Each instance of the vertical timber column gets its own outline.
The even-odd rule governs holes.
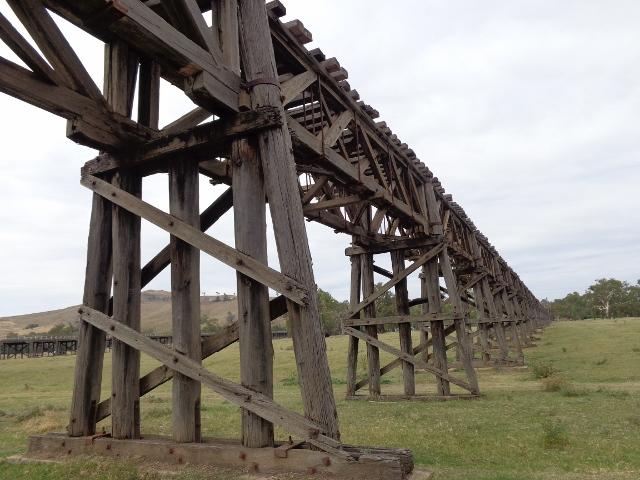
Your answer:
[[[243,386],[272,398],[273,394],[273,353],[268,288],[260,283],[237,272],[238,311],[241,377]],[[256,150],[247,138],[233,141],[232,152],[235,240],[237,249],[264,264],[268,264],[267,255],[266,214],[264,184]],[[259,448],[273,446],[274,442],[273,424],[246,410],[242,410],[242,445],[249,448]]]
[[[518,324],[519,336],[522,346],[531,346],[531,340],[528,333],[528,328],[526,319],[522,311],[520,304],[518,300],[518,294],[512,298],[512,304],[515,312],[518,319]]]
[[[268,288],[244,275],[237,273],[239,340],[241,371],[241,383],[246,387],[273,399],[273,351]],[[255,142],[248,138],[239,138],[232,143],[231,161],[233,172],[234,221],[236,249],[264,264],[268,265],[267,250],[265,193],[263,176]],[[225,65],[240,76],[240,62],[237,0],[212,0],[213,25],[217,25],[218,35],[214,35],[219,42]],[[242,444],[250,449],[274,446],[274,429],[273,424],[246,410],[242,410]]]
[[[429,341],[429,334],[426,325],[420,325],[420,344],[422,348],[421,356],[423,361],[427,364],[429,361],[429,351],[428,347]],[[426,273],[426,268],[424,265],[419,276],[421,287],[421,298],[423,299],[427,298]],[[421,309],[423,314],[429,313],[429,309],[428,302],[422,303]]]
[[[357,368],[359,344],[359,338],[349,335],[349,340],[347,362],[347,396],[352,396],[356,394],[357,372]],[[361,259],[360,255],[353,255],[350,257],[351,265],[351,279],[350,302],[350,308],[353,309],[360,303],[361,281]],[[359,311],[356,318],[360,318],[361,314]],[[358,326],[353,328],[359,329]]]
[[[458,350],[463,367],[470,385],[474,394],[479,394],[479,389],[475,370],[473,366],[470,340],[466,328],[466,323],[464,319],[454,319],[454,322],[458,344]],[[464,315],[464,310],[460,297],[458,288],[455,276],[453,272],[447,248],[446,247],[440,255],[440,261],[441,267],[451,302],[454,308],[454,315]]]
[[[428,299],[428,312],[431,314],[437,314],[442,313],[442,303],[440,294],[439,271],[439,267],[437,257],[427,263],[423,269],[423,273],[425,278],[425,288]],[[432,321],[431,326],[433,353],[433,363],[435,368],[445,373],[448,373],[448,366],[445,330],[443,321]],[[436,386],[438,395],[445,396],[450,396],[450,385],[448,381],[442,378],[436,376]]]
[[[334,398],[323,330],[318,309],[317,288],[315,283],[298,182],[290,135],[287,125],[257,133],[260,157],[282,273],[302,283],[308,290],[307,306],[301,307],[289,301],[288,307],[302,399],[306,416],[321,425],[328,436],[339,439],[338,417]],[[251,107],[271,106],[280,108],[284,119],[284,112],[265,2],[261,0],[239,0],[240,49],[246,82],[255,83],[250,92]]]
[[[379,349],[371,344],[367,344],[367,353],[369,380],[369,394],[374,397],[380,396],[381,392],[380,369],[380,358]],[[362,272],[362,294],[365,299],[374,293],[375,286],[374,281],[374,267],[373,254],[361,254]],[[375,302],[373,302],[363,309],[365,318],[376,318],[376,309]],[[374,338],[378,337],[378,325],[369,325],[365,327],[366,333]]]
[[[496,323],[494,324],[494,328],[500,352],[500,361],[505,362],[509,361],[509,351],[507,343],[503,319],[504,306],[502,304],[501,292],[498,292],[493,298],[493,303],[495,306]]]
[[[421,286],[422,298],[428,298],[427,304],[422,306],[423,313],[441,313],[441,300],[439,286],[439,277],[437,259],[434,259],[422,268],[421,276],[422,282]],[[432,177],[424,185],[423,189],[425,204],[430,226],[430,234],[440,238],[443,234],[443,226],[441,220],[439,202],[436,197]],[[432,322],[430,326],[432,334],[432,338],[434,361],[438,368],[446,372],[448,368],[446,356],[446,347],[444,337],[444,326],[442,322]],[[424,327],[421,331],[421,342],[425,347],[423,354],[424,362],[429,362],[428,343],[428,333]],[[449,383],[436,377],[438,395],[449,395]],[[433,332],[439,336],[437,342]],[[439,351],[436,357],[436,350]]]
[[[70,436],[90,436],[96,434],[96,406],[100,400],[103,363],[106,336],[104,332],[84,322],[80,322],[78,346],[75,368],[74,387],[68,432]],[[94,192],[93,197],[87,251],[87,258],[83,300],[83,304],[102,312],[108,314],[111,287],[112,233],[112,204]]]
[[[395,286],[397,314],[402,316],[406,315],[410,315],[410,311],[407,284],[407,279],[405,278]],[[399,327],[400,347],[402,352],[407,354],[413,356],[412,335],[411,323],[400,323]],[[405,395],[410,396],[415,395],[415,369],[412,363],[403,361],[402,365],[403,369],[404,391]],[[394,276],[400,274],[405,268],[405,255],[403,250],[396,250],[391,252],[392,267]]]
[[[488,325],[484,323],[480,323],[478,326],[479,332],[479,337],[481,353],[481,359],[486,366],[490,361],[491,357],[490,352],[490,345],[488,339]],[[478,314],[478,318],[482,319],[486,318],[486,304],[482,289],[481,283],[479,282],[473,286],[474,293],[474,297]]]
[[[139,217],[118,206],[113,206],[113,318],[139,332],[141,324],[141,298],[140,237],[141,221]],[[131,439],[140,437],[139,387],[140,369],[140,351],[114,339],[112,350],[112,437],[119,439]],[[137,69],[137,56],[123,43],[117,41],[106,46],[107,64],[105,70],[106,98],[115,112],[128,116],[131,114]],[[140,175],[122,168],[114,175],[112,183],[119,188],[137,197],[142,196],[142,180]]]
[[[200,253],[198,249],[171,235],[170,242],[172,305],[172,329],[174,350],[188,357],[201,364],[200,299]],[[175,371],[172,388],[172,418],[173,440],[184,443],[201,441],[200,414],[200,383]],[[169,167],[169,182],[170,214],[196,228],[200,229],[198,163],[180,157]]]
[[[523,353],[521,344],[517,328],[517,320],[515,312],[513,305],[508,297],[506,290],[502,290],[502,302],[505,308],[507,314],[507,318],[511,321],[510,322],[507,327],[510,335],[510,339],[517,356],[518,361],[523,361]]]

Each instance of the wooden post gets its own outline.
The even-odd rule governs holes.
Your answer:
[[[506,339],[505,330],[503,320],[503,314],[504,308],[502,301],[501,294],[499,293],[493,297],[493,302],[495,306],[496,316],[496,323],[493,325],[500,353],[499,358],[501,362],[507,362],[509,358],[509,351]]]
[[[379,349],[371,344],[367,344],[367,355],[369,379],[369,394],[374,397],[381,395],[380,370],[380,358]],[[374,293],[375,288],[374,277],[374,263],[372,254],[361,254],[362,275],[362,292],[364,299]],[[367,319],[376,317],[376,309],[375,302],[371,302],[368,306],[364,308],[364,315]],[[378,327],[374,325],[365,326],[366,333],[374,338],[378,338]]]
[[[512,321],[508,325],[508,330],[510,334],[511,342],[516,354],[518,361],[523,361],[524,357],[520,340],[517,327],[517,319],[515,311],[511,299],[509,299],[506,290],[502,290],[502,302],[505,308],[507,314],[507,318]]]
[[[70,436],[87,436],[94,435],[96,431],[96,406],[100,400],[103,362],[105,346],[105,333],[83,321],[79,328],[79,342],[75,367],[74,387],[68,432]],[[93,194],[92,207],[88,241],[83,303],[106,314],[108,313],[111,285],[112,234],[111,230],[112,222],[111,203],[97,194]]]
[[[243,386],[272,398],[273,394],[273,352],[268,288],[243,274],[237,273],[238,317],[239,329],[241,380]],[[267,265],[266,215],[264,185],[256,150],[247,138],[234,141],[232,147],[235,241],[238,250]],[[274,442],[273,424],[246,410],[242,410],[242,444],[249,448],[257,448],[273,446]]]
[[[141,313],[140,232],[141,218],[116,205],[112,209],[113,215],[113,317],[118,321],[136,330],[140,331]],[[112,434],[115,439],[140,438],[139,386],[140,368],[140,352],[114,339],[112,350]],[[105,95],[108,102],[115,112],[127,116],[131,115],[137,68],[137,56],[131,52],[125,43],[118,41],[105,46]],[[132,171],[121,170],[114,175],[113,182],[115,186],[138,197],[142,196],[142,178]]]
[[[200,250],[171,235],[170,243],[171,265],[173,349],[201,364],[200,317]],[[176,372],[173,379],[172,400],[172,413],[173,439],[178,442],[199,442],[201,438],[200,417],[200,392],[201,388],[199,383],[181,374]],[[199,229],[200,229],[198,164],[183,157],[171,165],[169,171],[170,214]]]
[[[425,283],[426,295],[428,298],[428,312],[434,314],[442,313],[442,304],[440,294],[438,258],[436,258],[428,262],[423,269],[423,273],[425,277]],[[448,373],[448,367],[445,328],[443,322],[439,321],[431,322],[431,327],[433,351],[433,361],[434,367],[443,372]],[[436,376],[436,386],[438,395],[446,396],[450,395],[450,385],[448,381]]]
[[[357,368],[359,344],[359,338],[349,335],[349,341],[347,363],[347,396],[352,396],[356,394],[357,372]],[[361,257],[358,255],[353,255],[350,257],[351,265],[351,279],[350,302],[350,308],[353,309],[360,303],[361,281]],[[356,317],[360,319],[360,311]]]
[[[490,352],[490,346],[488,338],[488,328],[486,324],[478,324],[479,334],[479,341],[481,353],[481,358],[484,364],[487,366],[491,359]],[[487,314],[485,309],[488,309],[486,300],[484,297],[482,290],[482,286],[480,281],[473,286],[474,293],[474,297],[479,318],[485,318]]]
[[[410,315],[410,311],[407,284],[407,280],[405,278],[395,286],[395,292],[396,306],[398,315]],[[402,352],[413,356],[412,335],[411,323],[399,323],[400,348]],[[413,363],[403,361],[403,369],[404,391],[405,395],[410,396],[415,395],[415,372]],[[403,250],[391,251],[392,270],[394,275],[401,273],[405,268],[405,256]]]
[[[422,351],[421,353],[422,359],[425,363],[429,363],[429,351],[428,347],[429,343],[429,334],[426,326],[422,326],[420,329],[420,343],[422,347]],[[426,282],[427,272],[427,267],[423,266],[422,270],[419,276],[421,284],[421,298],[427,298],[428,295]],[[421,309],[423,314],[429,313],[429,306],[428,302],[422,304]]]
[[[284,125],[279,128],[263,131],[257,134],[260,158],[265,179],[265,190],[268,198],[282,273],[291,277],[308,287],[308,302],[306,308],[301,308],[292,302],[288,302],[291,327],[303,403],[306,415],[324,427],[326,435],[338,439],[339,433],[337,413],[327,356],[323,329],[318,310],[317,294],[302,207],[295,163],[288,126]],[[272,106],[280,108],[284,116],[274,53],[265,2],[261,0],[242,0],[239,5],[241,50],[246,81],[255,85],[250,89],[251,107]]]
[[[466,324],[465,320],[455,319],[454,322],[458,344],[458,352],[469,383],[473,389],[472,393],[478,394],[479,390],[476,373],[473,365],[471,347],[468,335],[466,329]],[[440,256],[440,262],[445,282],[454,310],[454,315],[460,315],[464,313],[464,308],[460,299],[457,283],[452,268],[447,249],[444,249]]]

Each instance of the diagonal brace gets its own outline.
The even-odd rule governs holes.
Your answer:
[[[432,373],[438,377],[443,379],[473,393],[477,393],[470,385],[463,381],[449,375],[447,373],[435,368],[423,361],[407,353],[402,352],[394,347],[383,342],[359,330],[349,327],[344,330],[348,334],[358,338],[399,358],[403,361],[408,362],[423,370]]]
[[[339,451],[340,443],[322,434],[320,426],[308,419],[277,404],[271,399],[264,395],[225,379],[209,371],[187,356],[170,349],[106,315],[83,305],[79,310],[81,319],[131,347],[150,356],[171,369],[199,382],[213,390],[226,400],[255,414],[266,420],[282,427],[291,433],[304,439],[319,448],[332,453],[341,453],[345,456],[349,455]]]
[[[81,184],[115,204],[156,225],[169,233],[208,254],[247,276],[281,293],[292,301],[302,306],[306,305],[307,295],[306,289],[296,281],[265,265],[227,245],[203,233],[199,230],[128,193],[92,175],[84,175],[81,179]]]
[[[351,318],[380,297],[385,293],[407,277],[418,269],[430,260],[435,257],[443,250],[445,243],[441,243],[430,250],[419,258],[407,268],[393,277],[390,281],[383,285],[380,289],[369,296],[351,310],[344,315],[345,318]]]

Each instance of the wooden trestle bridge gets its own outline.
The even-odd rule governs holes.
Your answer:
[[[352,447],[341,442],[304,218],[351,236],[351,308],[343,330],[350,336],[348,387],[350,398],[367,386],[369,396],[381,397],[380,375],[402,365],[405,397],[415,397],[415,370],[425,370],[437,378],[437,397],[480,394],[473,364],[519,362],[533,332],[550,321],[547,312],[414,152],[402,142],[348,83],[347,72],[336,59],[305,47],[312,37],[300,21],[281,22],[286,12],[282,3],[259,0],[6,0],[32,39],[26,40],[5,17],[0,16],[0,36],[28,68],[0,58],[0,90],[68,120],[67,138],[101,152],[82,168],[81,185],[94,191],[74,388],[68,433],[33,437],[28,454],[37,458],[84,453],[145,457],[154,460],[231,465],[262,471],[332,472],[345,478],[402,479],[413,469],[410,452],[394,449]],[[199,251],[237,270],[239,321],[220,334],[201,341],[199,327]],[[273,402],[271,320],[285,313],[289,314],[305,415],[291,411]],[[170,264],[172,281],[173,349],[140,335],[140,290]],[[210,388],[243,411],[240,443],[200,443],[200,385]],[[172,378],[173,439],[141,439],[139,397]],[[104,88],[97,86],[54,21],[54,13],[106,43]],[[161,77],[179,88],[195,103],[193,111],[161,128],[158,124]],[[202,368],[201,360],[239,340],[242,383],[234,383]],[[140,219],[151,222],[171,234],[171,243],[143,268],[140,264]],[[169,173],[170,213],[166,213],[142,200],[142,177],[159,173]],[[198,174],[231,187],[202,213],[198,212]],[[235,248],[203,233],[231,208],[235,214]],[[114,338],[112,395],[101,400],[103,353],[107,334]],[[265,197],[271,212],[281,271],[267,266]],[[374,301],[392,287],[396,292],[397,316],[377,318]],[[379,325],[398,325],[400,349],[378,340]],[[160,361],[163,366],[140,377],[140,351]],[[356,375],[359,344],[367,347],[368,377],[360,380]],[[446,352],[455,347],[464,377],[455,376],[448,368]],[[111,415],[111,434],[96,437],[96,423]],[[406,284],[416,278],[422,286],[421,298],[409,299]],[[274,440],[273,425],[282,427],[294,440],[280,444]],[[375,265],[374,256],[391,254],[392,272]],[[374,290],[374,273],[389,277],[382,290]],[[379,350],[394,354],[396,361],[380,366]],[[410,306],[422,305],[422,315],[410,316]],[[422,332],[419,344],[412,344],[412,329]],[[282,295],[270,302],[269,287]]]

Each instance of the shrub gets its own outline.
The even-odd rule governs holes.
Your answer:
[[[289,375],[289,377],[284,378],[281,382],[282,385],[287,386],[295,386],[299,384],[297,374],[293,373]]]
[[[533,364],[532,368],[532,372],[535,378],[540,379],[547,378],[552,376],[557,373],[557,369],[553,365],[549,363],[540,363],[536,364]]]
[[[607,358],[603,358],[599,360],[598,360],[594,363],[596,366],[600,366],[605,365],[608,361],[608,359]]]
[[[557,392],[567,387],[569,383],[564,377],[557,375],[553,375],[542,379],[542,385],[543,391],[548,392]]]
[[[604,387],[600,387],[596,392],[605,394],[610,397],[615,398],[626,398],[630,396],[631,395],[628,391],[620,390],[610,390]]]
[[[33,418],[43,416],[43,409],[37,406],[36,407],[32,407],[25,410],[17,414],[16,417],[17,422],[24,422]]]
[[[561,388],[561,395],[567,397],[580,397],[589,395],[590,391],[584,388],[579,388],[572,384],[568,384]]]
[[[562,350],[563,353],[567,353],[567,348],[565,347],[563,347]]]
[[[631,349],[633,350],[632,351],[635,353],[640,353],[640,347],[635,347]]]
[[[555,449],[560,450],[566,448],[569,444],[569,436],[565,426],[558,422],[549,421],[543,424],[543,448],[551,450]]]

